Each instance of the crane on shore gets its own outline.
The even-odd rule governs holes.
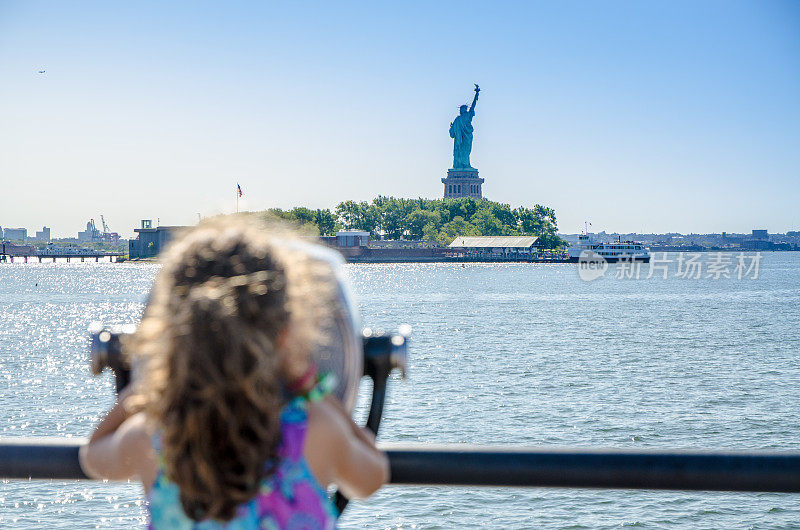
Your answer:
[[[111,231],[107,223],[106,222],[103,214],[101,214],[101,222],[103,231],[100,237],[102,241],[107,242],[116,243],[119,239],[119,234]]]

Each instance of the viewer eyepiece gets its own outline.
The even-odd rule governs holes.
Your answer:
[[[130,373],[131,369],[129,360],[122,350],[121,337],[131,334],[135,327],[129,325],[107,326],[95,321],[89,326],[90,340],[90,371],[95,376],[99,376],[106,368],[110,368],[115,375],[116,383],[116,389],[118,393],[129,384],[131,377]]]
[[[111,369],[115,376],[117,393],[121,391],[131,381],[131,365],[129,357],[122,349],[123,337],[131,334],[136,330],[134,325],[122,325],[108,326],[98,322],[93,322],[88,329],[90,336],[90,347],[89,356],[91,373],[97,377],[107,368]],[[407,345],[411,330],[409,325],[400,325],[396,334],[368,328],[362,330],[360,343],[362,348],[364,375],[374,378],[387,378],[393,369],[398,369],[402,377],[406,377],[407,355]]]

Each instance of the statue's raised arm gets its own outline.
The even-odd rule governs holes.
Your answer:
[[[475,95],[472,103],[469,110],[470,113],[474,113],[475,108],[478,98],[480,90],[478,84],[475,84]]]

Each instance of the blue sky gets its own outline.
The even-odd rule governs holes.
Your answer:
[[[443,176],[453,160],[448,128],[459,106],[471,99],[473,82],[481,84],[472,161],[485,179],[485,196],[514,205],[544,204],[556,208],[561,231],[577,232],[587,218],[598,231],[740,232],[762,227],[778,233],[800,226],[800,3],[779,1],[629,2],[442,2],[392,3],[0,2],[0,226],[52,227],[55,235],[71,235],[102,212],[113,229],[127,236],[142,218],[160,219],[161,224],[188,224],[202,215],[234,210],[236,182],[246,191],[241,208],[331,207],[345,199],[368,200],[378,195],[441,197]]]

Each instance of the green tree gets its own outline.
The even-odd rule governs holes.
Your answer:
[[[350,200],[338,204],[335,209],[335,213],[342,225],[346,229],[355,229],[360,224],[363,215],[360,205],[354,201]]]
[[[538,234],[541,232],[543,225],[543,220],[538,217],[533,210],[523,207],[515,209],[515,213],[519,220],[520,230],[525,234]]]
[[[314,211],[311,210],[305,207],[296,207],[289,211],[293,218],[298,221],[302,224],[316,224],[315,219]]]
[[[374,236],[379,236],[378,218],[376,209],[368,203],[364,202],[357,203],[353,201],[346,201],[337,205],[335,212],[336,215],[343,228],[368,231]]]
[[[503,204],[486,201],[492,214],[504,228],[506,227],[512,230],[517,230],[519,227],[519,219],[515,213],[508,204]]]
[[[472,198],[456,198],[454,199],[443,199],[444,206],[448,209],[449,213],[448,219],[455,219],[456,217],[460,217],[469,222],[478,209],[478,201]]]
[[[425,237],[426,231],[429,232],[437,231],[441,225],[441,214],[436,210],[427,210],[415,209],[405,217],[404,224],[407,228],[410,238],[415,239],[420,239]]]
[[[493,213],[485,209],[480,209],[472,218],[470,224],[477,230],[478,234],[486,236],[498,236],[502,234],[503,226],[501,222],[493,215]]]
[[[317,209],[314,213],[314,219],[321,235],[335,235],[337,228],[337,220],[335,215],[328,209]]]
[[[476,228],[460,216],[455,216],[453,220],[442,226],[436,238],[442,245],[449,245],[456,237],[463,236],[476,236],[480,234]]]
[[[406,216],[414,209],[414,201],[389,197],[379,196],[372,201],[371,207],[372,215],[377,219],[378,231],[385,237],[392,239],[398,239],[407,234],[408,229],[405,223]]]
[[[438,241],[439,228],[432,222],[425,225],[423,229],[423,239],[430,241]]]
[[[263,212],[263,217],[275,219],[276,218],[281,220],[294,222],[297,218],[289,211],[285,211],[279,208],[271,208]]]
[[[484,199],[465,198],[445,199],[408,199],[380,196],[369,202],[345,201],[337,205],[333,212],[329,210],[313,210],[303,207],[297,207],[287,211],[271,209],[268,214],[306,226],[321,234],[334,234],[339,228],[365,230],[374,237],[422,239],[433,239],[448,245],[456,236],[484,235],[488,236],[505,235],[532,235],[540,238],[540,244],[545,248],[562,248],[567,244],[557,236],[557,225],[555,211],[551,208],[537,204],[532,208],[523,207],[513,208],[509,204],[498,203]]]

